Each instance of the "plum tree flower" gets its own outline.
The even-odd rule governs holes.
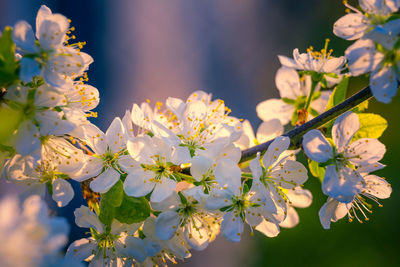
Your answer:
[[[63,178],[68,177],[62,173],[52,169],[49,165],[44,162],[41,163],[31,156],[24,156],[17,154],[5,164],[5,179],[25,187],[26,193],[27,195],[36,194],[43,196],[47,187],[50,186],[52,190],[51,194],[53,199],[60,208],[66,205],[72,200],[74,193],[72,186]]]
[[[240,149],[244,149],[252,147],[273,139],[274,138],[284,133],[284,128],[279,119],[270,119],[272,120],[263,121],[259,126],[255,135],[252,126],[248,120],[244,120],[242,124],[243,132],[241,136],[234,144],[240,148]]]
[[[332,134],[333,142],[331,142],[324,137],[320,131],[316,130],[312,130],[306,133],[303,138],[303,146],[305,154],[312,160],[322,163],[326,163],[327,166],[322,186],[322,189],[325,194],[344,203],[348,203],[352,201],[355,194],[360,193],[359,183],[364,181],[357,168],[368,168],[371,166],[377,166],[378,161],[381,160],[386,151],[385,146],[376,139],[370,138],[364,138],[351,142],[353,136],[360,128],[359,118],[356,113],[348,112],[339,117],[335,122],[332,128]]]
[[[65,218],[55,217],[49,217],[49,212],[45,203],[41,200],[39,196],[31,196],[25,200],[21,208],[17,196],[7,196],[0,201],[0,215],[2,219],[0,223],[0,266],[67,266],[70,264],[76,266],[82,266],[74,261],[66,261],[58,255],[68,240],[69,226]]]
[[[375,35],[384,32],[385,24],[389,22],[389,26],[399,24],[399,20],[394,20],[387,22],[391,14],[397,11],[399,7],[398,1],[388,0],[384,1],[380,0],[376,1],[364,0],[358,0],[362,11],[358,10],[347,3],[347,1],[344,1],[345,6],[350,10],[355,12],[351,12],[342,17],[334,23],[333,33],[339,37],[348,40],[354,40],[362,38],[365,39],[369,39]],[[386,31],[388,37],[392,37],[392,31]],[[384,41],[390,42],[386,37]]]
[[[288,199],[287,206],[287,213],[286,218],[278,225],[281,227],[287,228],[291,228],[295,226],[299,223],[299,216],[295,208],[305,208],[310,206],[312,202],[312,195],[310,191],[306,189],[304,189],[298,186],[290,190],[287,190],[285,193]]]
[[[399,57],[399,49],[391,48],[387,49],[382,46],[376,45],[371,39],[362,39],[357,41],[352,45],[346,49],[346,54],[349,64],[349,69],[352,75],[357,76],[367,73],[371,73],[370,78],[370,88],[375,98],[379,101],[385,103],[389,103],[394,96],[396,95],[399,81],[400,80],[399,67],[400,62]]]
[[[145,242],[148,256],[143,263],[144,266],[162,264],[166,264],[167,260],[168,260],[175,264],[177,263],[176,259],[184,260],[185,258],[189,258],[191,255],[190,250],[191,248],[186,239],[181,228],[176,229],[175,233],[171,239],[167,240],[162,240],[157,236],[155,227],[156,221],[156,217],[148,217],[143,224],[143,235],[145,236],[144,241]],[[162,205],[162,202],[158,203]]]
[[[176,98],[168,98],[166,102],[167,108],[176,116],[177,120],[174,125],[173,129],[177,136],[181,139],[182,145],[187,146],[192,156],[197,155],[200,150],[205,150],[214,155],[218,155],[224,148],[239,138],[242,132],[240,121],[236,118],[229,116],[229,110],[225,105],[223,101],[218,99],[211,102],[211,96],[202,91],[196,91],[188,98],[186,102]]]
[[[259,231],[269,237],[276,237],[279,233],[279,222],[271,212],[267,211],[264,207],[270,205],[266,197],[253,190],[243,183],[243,185],[235,192],[228,189],[216,189],[210,192],[210,196],[207,200],[206,207],[211,210],[219,210],[225,213],[221,224],[221,231],[225,238],[233,242],[239,242],[244,229],[244,224],[246,223],[250,226],[251,232],[254,229]],[[241,177],[234,177],[239,179]]]
[[[187,162],[191,159],[187,147],[176,146],[172,146],[165,142],[164,139],[144,135],[138,136],[134,139],[128,141],[127,146],[130,156],[139,163],[129,168],[128,174],[124,183],[124,189],[127,195],[137,197],[144,196],[151,192],[151,196],[150,200],[153,202],[158,202],[162,201],[171,195],[177,184],[176,178],[174,175],[174,167]]]
[[[368,221],[369,219],[366,213],[372,213],[371,205],[367,203],[367,199],[369,199],[376,203],[381,207],[382,206],[377,199],[384,199],[389,198],[392,191],[390,184],[382,178],[375,175],[366,175],[362,183],[359,184],[360,192],[354,195],[352,201],[348,203],[344,203],[329,197],[326,203],[321,208],[319,212],[320,221],[324,229],[330,229],[331,222],[335,222],[348,214],[349,222],[353,221],[354,218],[362,224],[363,220]]]
[[[304,75],[301,80],[297,71],[293,69],[285,67],[281,67],[276,73],[275,82],[280,94],[281,99],[272,98],[259,103],[256,108],[257,114],[263,121],[268,121],[272,119],[279,119],[282,124],[285,125],[291,121],[293,126],[297,122],[298,116],[297,111],[302,109],[305,107],[307,100],[312,88],[312,79],[310,75]],[[328,102],[330,94],[330,91],[319,91],[320,85],[316,85],[314,96],[313,94],[309,108],[309,113],[314,117],[318,115],[324,111]]]
[[[307,53],[302,53],[300,54],[297,48],[293,50],[293,59],[280,55],[279,58],[281,65],[288,68],[305,71],[310,71],[315,73],[328,74],[337,74],[330,76],[336,77],[342,70],[347,59],[343,56],[339,57],[335,57],[331,56],[332,50],[327,51],[327,47],[329,40],[327,39],[325,44],[325,48],[320,51],[322,52],[315,51],[311,48],[307,49]]]
[[[288,198],[285,193],[285,189],[292,189],[304,183],[308,178],[306,168],[300,163],[290,159],[288,155],[281,157],[281,155],[289,148],[290,138],[279,136],[272,142],[262,159],[262,164],[261,166],[260,155],[257,154],[256,158],[251,161],[249,166],[251,170],[253,179],[253,188],[266,199],[269,205],[265,206],[268,211],[279,215],[279,221],[284,220],[287,210],[287,204]]]
[[[122,266],[125,262],[129,262],[133,259],[139,262],[143,262],[147,256],[144,243],[142,239],[133,236],[139,226],[133,225],[122,224],[116,220],[113,221],[110,228],[105,227],[100,221],[96,215],[85,206],[82,206],[75,210],[75,222],[79,227],[90,228],[91,237],[87,238],[83,238],[75,241],[69,246],[66,255],[67,258],[71,258],[77,261],[90,261],[89,266]]]
[[[163,204],[162,206],[159,204],[152,207],[163,212],[157,217],[155,224],[155,232],[158,238],[162,240],[170,240],[175,235],[178,229],[181,229],[188,244],[193,248],[197,250],[203,250],[209,245],[209,239],[213,237],[213,229],[212,224],[215,224],[215,217],[205,209],[202,199],[196,199],[196,197],[191,195],[184,191],[180,191],[178,194],[174,193],[170,198],[171,200],[167,202],[168,205]]]
[[[152,106],[149,100],[126,111],[122,119],[115,117],[105,134],[87,118],[98,116],[93,110],[99,103],[99,91],[89,84],[86,71],[93,60],[89,55],[80,51],[84,43],[69,44],[74,29],[63,15],[53,13],[45,5],[39,9],[36,19],[36,36],[28,22],[19,21],[14,28],[6,27],[0,35],[0,118],[7,118],[0,129],[0,171],[4,180],[23,187],[20,197],[26,200],[21,211],[16,198],[6,198],[0,202],[0,266],[81,266],[84,260],[91,266],[157,266],[190,258],[192,249],[203,250],[221,233],[227,240],[239,242],[246,224],[250,226],[251,234],[256,230],[269,237],[278,236],[281,227],[292,228],[301,221],[295,208],[305,208],[312,203],[312,192],[302,188],[308,177],[307,169],[295,157],[302,148],[307,156],[310,173],[321,181],[323,193],[329,197],[318,214],[323,228],[328,229],[331,223],[347,215],[350,221],[367,221],[372,206],[369,201],[376,202],[389,197],[392,190],[388,181],[371,173],[386,166],[379,163],[387,149],[378,139],[387,127],[387,120],[376,114],[364,113],[373,94],[378,101],[388,103],[395,96],[400,78],[400,20],[397,13],[400,6],[400,0],[359,0],[362,12],[345,3],[351,13],[338,20],[334,26],[334,33],[344,39],[357,41],[345,50],[346,57],[333,57],[326,38],[325,47],[319,52],[310,47],[305,54],[294,48],[293,58],[278,56],[282,66],[274,78],[281,98],[265,100],[255,108],[262,121],[255,134],[249,121],[233,117],[225,102],[203,91],[195,91],[186,100],[170,97]],[[68,227],[63,219],[48,217],[47,208],[41,200],[46,190],[60,208],[67,205],[75,195],[71,180],[80,183],[82,195],[89,207],[83,206],[75,210],[75,224],[90,229],[89,236],[75,241],[69,245],[65,258],[60,258],[60,249],[67,242]],[[350,79],[361,74],[370,74],[370,86],[346,99]]]
[[[119,161],[122,156],[123,159],[126,149],[125,131],[121,119],[117,117],[112,122],[106,132],[105,134],[93,124],[84,125],[85,133],[85,140],[88,146],[93,150],[94,154],[92,155],[87,155],[85,164],[79,173],[80,177],[80,181],[83,181],[93,177],[97,177],[90,182],[90,187],[94,192],[105,193],[120,179],[120,175],[125,172],[119,167]]]
[[[24,115],[20,123],[18,130],[14,133],[15,145],[17,152],[24,155],[29,154],[40,148],[41,143],[41,139],[43,136],[68,134],[75,129],[76,125],[70,121],[63,119],[64,112],[58,108],[66,102],[64,96],[58,93],[50,86],[44,84],[35,89],[23,86],[16,86],[11,88],[5,97],[9,106],[16,110],[20,110]]]
[[[15,25],[13,33],[13,39],[22,54],[20,76],[22,81],[26,82],[30,82],[34,76],[40,76],[42,73],[46,82],[51,85],[57,87],[64,87],[68,85],[67,79],[64,77],[69,77],[73,78],[81,76],[83,73],[94,60],[88,54],[81,52],[73,46],[63,45],[67,40],[67,33],[70,29],[68,20],[65,16],[58,14],[53,14],[49,8],[43,5],[39,10],[36,19],[36,40],[31,26],[26,21],[20,21]],[[76,45],[82,47],[81,42]]]

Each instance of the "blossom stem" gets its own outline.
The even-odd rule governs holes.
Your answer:
[[[283,134],[291,139],[291,143],[289,149],[295,149],[299,148],[301,144],[302,136],[311,129],[315,129],[325,124],[334,119],[340,115],[353,108],[372,97],[371,91],[369,87],[366,87],[336,106],[330,109],[318,116],[298,127]],[[242,152],[242,156],[240,162],[241,163],[248,161],[256,157],[257,152],[261,152],[263,155],[270,145],[275,139],[269,141],[247,149]]]
[[[306,112],[307,115],[308,109],[309,108],[314,92],[316,87],[319,81],[314,81],[314,79],[312,79],[312,83],[310,92],[307,99],[304,109]]]

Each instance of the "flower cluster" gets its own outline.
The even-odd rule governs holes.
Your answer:
[[[335,22],[333,31],[335,35],[346,40],[358,40],[346,49],[345,54],[348,60],[348,66],[350,74],[354,76],[358,76],[364,74],[370,74],[370,87],[375,98],[379,101],[385,103],[389,103],[396,94],[400,77],[399,67],[400,61],[400,41],[399,37],[400,31],[400,20],[395,12],[399,11],[400,5],[399,1],[389,0],[381,1],[359,0],[361,10],[350,6],[345,0],[345,5],[349,8],[349,13]]]
[[[68,240],[69,226],[65,218],[53,217],[48,217],[48,210],[45,202],[41,200],[39,196],[32,196],[26,199],[21,206],[16,197],[9,196],[0,199],[0,214],[2,219],[0,225],[0,265],[5,267],[18,266],[82,266],[79,262],[61,257],[61,250]]]
[[[84,72],[92,61],[89,55],[82,52],[74,45],[67,45],[69,26],[68,20],[60,14],[53,14],[47,7],[42,6],[38,13],[36,21],[36,40],[30,25],[23,21],[18,22],[15,26],[12,37],[15,43],[18,53],[14,56],[20,59],[20,68],[19,73],[21,81],[8,86],[2,102],[2,107],[13,111],[18,115],[15,129],[5,143],[11,156],[4,166],[4,176],[6,180],[25,186],[28,193],[34,192],[43,195],[47,187],[51,188],[52,197],[60,207],[67,205],[74,195],[73,189],[67,179],[83,179],[79,174],[84,164],[84,152],[75,144],[82,133],[82,127],[90,124],[87,117],[94,114],[91,110],[99,104],[99,91],[95,88],[83,82],[87,80]]]
[[[319,130],[311,130],[304,135],[303,140],[303,145],[304,151],[309,158],[314,161],[319,163],[323,163],[325,167],[322,188],[323,193],[329,197],[326,204],[321,208],[319,213],[321,222],[324,228],[329,229],[331,221],[335,221],[342,218],[347,214],[350,221],[355,218],[361,223],[363,219],[369,220],[365,212],[372,213],[370,206],[366,201],[369,199],[381,205],[377,200],[390,197],[391,191],[391,187],[383,178],[369,174],[384,167],[384,165],[379,162],[383,157],[386,150],[385,146],[375,138],[358,138],[354,136],[360,128],[359,116],[351,111],[340,116],[333,125],[331,135],[332,139],[328,140]]]
[[[346,50],[346,56],[334,57],[327,40],[322,51],[316,51],[311,47],[301,54],[295,49],[292,58],[278,56],[282,66],[277,72],[275,81],[281,97],[264,101],[255,108],[262,121],[255,134],[249,121],[235,118],[222,99],[213,99],[211,94],[201,91],[194,92],[186,100],[171,97],[152,106],[150,101],[133,105],[122,118],[116,116],[105,133],[87,119],[98,114],[92,111],[99,104],[99,91],[87,83],[86,71],[93,59],[80,50],[85,43],[69,43],[74,29],[63,15],[53,13],[45,6],[40,7],[36,21],[36,35],[28,23],[21,21],[12,28],[6,28],[0,38],[0,96],[0,113],[15,116],[5,139],[0,135],[0,156],[3,179],[23,187],[22,197],[27,199],[21,216],[16,199],[5,199],[0,205],[0,215],[8,220],[0,222],[0,264],[6,266],[14,264],[32,266],[63,265],[85,261],[91,266],[156,266],[190,257],[193,250],[203,250],[221,233],[228,241],[239,242],[247,225],[252,235],[256,231],[268,237],[276,237],[283,228],[292,228],[300,222],[296,208],[307,208],[312,202],[312,193],[303,187],[310,173],[321,180],[323,193],[329,197],[319,213],[322,226],[327,230],[331,223],[347,215],[350,220],[365,221],[371,209],[368,199],[381,205],[378,200],[390,197],[391,187],[384,179],[371,173],[385,167],[380,162],[387,149],[378,139],[387,127],[387,121],[378,115],[364,112],[368,105],[364,104],[339,110],[334,123],[321,114],[345,100],[349,80],[352,76],[371,72],[371,89],[378,101],[389,102],[397,89],[398,33],[400,22],[392,13],[398,10],[398,1],[359,1],[364,13],[348,5],[354,12],[339,19],[334,28],[335,34],[349,40],[360,39]],[[64,221],[47,217],[47,209],[39,198],[47,191],[59,207],[67,206],[75,195],[70,180],[80,183],[87,205],[75,210],[75,224],[88,230],[88,237],[74,241],[68,247],[65,259],[60,260],[55,254],[66,241],[67,226]],[[22,243],[30,254],[19,257],[9,256],[10,249]],[[308,169],[295,158],[302,149],[308,158]],[[323,121],[318,130],[310,120],[318,116],[315,121]],[[284,128],[303,127],[284,134]],[[369,42],[369,48],[356,48]]]

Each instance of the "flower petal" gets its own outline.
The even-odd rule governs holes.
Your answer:
[[[190,174],[197,180],[195,181],[200,181],[203,179],[203,175],[207,173],[212,166],[213,162],[214,162],[212,158],[206,156],[200,155],[198,156],[194,156],[191,160]]]
[[[367,19],[365,16],[360,13],[350,13],[346,15],[337,20],[334,24],[334,26],[333,31],[335,35],[341,38],[348,40],[353,40],[361,38],[364,34],[368,28]]]
[[[291,68],[283,67],[281,67],[277,72],[275,78],[275,82],[278,89],[280,93],[281,98],[297,99],[297,97],[301,95],[300,86],[300,81],[299,76],[296,70]]]
[[[346,112],[337,118],[332,128],[332,137],[338,151],[339,152],[343,152],[345,148],[349,143],[355,133],[359,130],[360,126],[359,118],[357,114],[350,112]]]
[[[301,187],[297,187],[293,190],[289,190],[286,194],[292,206],[300,208],[305,208],[311,205],[312,201],[312,195],[310,191],[302,188]]]
[[[120,178],[120,173],[115,170],[115,169],[111,168],[107,168],[107,169],[93,180],[90,184],[90,188],[95,192],[97,192],[102,194],[108,192],[108,191]]]
[[[278,136],[283,134],[284,130],[284,128],[279,119],[270,119],[272,120],[262,122],[259,127],[256,136],[257,136],[257,140],[259,143],[263,143],[271,140]]]
[[[70,183],[66,181],[60,178],[53,181],[52,186],[53,192],[52,197],[55,202],[56,202],[58,207],[63,207],[65,206],[73,199],[74,195],[74,191]]]
[[[186,108],[186,103],[182,101],[182,100],[178,98],[168,97],[166,101],[166,107],[175,114],[178,119],[179,120],[183,120],[183,114]]]
[[[321,71],[327,73],[338,73],[344,65],[346,61],[346,57],[342,56],[337,58],[336,57],[332,57],[332,58],[327,60],[323,66]]]
[[[125,146],[125,140],[124,138],[125,134],[123,125],[121,120],[119,117],[115,117],[105,134],[108,146],[112,153],[117,153],[122,150]]]
[[[375,175],[369,175],[365,177],[364,178],[366,184],[364,188],[363,189],[363,193],[367,193],[381,199],[384,199],[389,198],[392,192],[392,189],[390,184],[382,178]]]
[[[25,52],[32,53],[36,52],[35,39],[33,31],[31,25],[29,24],[25,21],[20,21],[15,24],[15,25],[12,32],[13,36],[13,40],[17,46],[17,47],[21,49]]]
[[[267,121],[273,119],[278,119],[281,121],[282,125],[286,125],[290,120],[295,109],[293,105],[288,104],[284,103],[281,99],[269,99],[267,100],[262,102],[257,105],[256,108],[257,113],[258,117],[264,121]]]
[[[154,183],[150,182],[149,179],[154,178],[154,173],[150,171],[145,171],[140,167],[138,167],[138,168],[129,173],[128,174],[124,182],[124,190],[127,195],[137,197],[145,196],[146,195],[152,191],[154,187]]]
[[[395,71],[392,67],[384,67],[380,69],[377,69],[371,73],[370,80],[371,90],[375,98],[379,101],[385,103],[390,103],[392,98],[396,95],[398,86],[398,82]]]
[[[320,221],[324,229],[330,229],[330,225],[333,218],[336,210],[338,206],[339,202],[336,200],[332,198],[328,198],[328,200],[321,208],[319,212],[319,215]]]
[[[194,249],[199,251],[203,250],[208,246],[209,242],[209,237],[210,233],[205,224],[201,221],[195,216],[193,216],[189,223],[188,221],[185,226],[184,234],[187,241],[190,246]]]
[[[22,81],[26,83],[31,82],[34,76],[40,76],[41,74],[40,66],[38,62],[36,60],[29,58],[25,58],[25,57],[21,59],[20,64],[20,71],[19,75]]]
[[[215,179],[221,187],[226,188],[228,188],[232,193],[237,194],[241,185],[241,170],[236,163],[229,159],[222,159],[218,161],[216,166],[214,172]]]
[[[120,254],[120,255],[128,258],[132,258],[139,262],[143,262],[146,258],[147,256],[145,244],[143,240],[139,238],[131,236],[127,236],[124,238],[119,239],[124,242],[114,242],[116,243],[116,247],[115,248],[118,254]]]
[[[280,227],[291,228],[295,226],[299,223],[299,216],[297,212],[294,208],[290,206],[287,211],[287,215],[284,221],[279,224]]]
[[[304,165],[296,161],[288,160],[282,164],[284,165],[278,169],[273,169],[271,173],[271,177],[276,178],[276,184],[283,188],[290,189],[303,184],[308,179],[307,170]]]
[[[326,169],[324,179],[322,185],[322,189],[324,194],[336,199],[341,202],[345,203],[349,203],[353,201],[355,195],[357,195],[360,191],[361,182],[363,179],[358,172],[352,169],[345,167],[340,168],[338,172],[336,170],[336,166],[330,164]]]
[[[375,46],[373,41],[369,40],[361,40],[363,39],[357,41],[346,49],[345,54],[347,58],[350,71],[352,75],[357,76],[366,73],[370,72],[376,69],[377,65],[381,62],[384,57],[382,53],[376,51]]]
[[[269,167],[274,165],[274,164],[278,159],[281,154],[282,153],[287,150],[290,144],[290,140],[288,137],[284,136],[279,136],[275,138],[275,139],[268,148],[268,149],[264,155],[262,160],[265,168],[269,168]]]
[[[150,199],[153,202],[160,202],[164,200],[168,197],[173,193],[177,183],[173,180],[163,176],[155,186]]]
[[[255,229],[268,237],[275,237],[279,234],[280,230],[279,226],[277,224],[270,222],[266,220],[264,220],[258,225],[257,225]]]
[[[71,243],[67,250],[65,257],[74,259],[80,262],[84,261],[86,259],[92,255],[97,246],[97,243],[92,239],[82,238]]]
[[[262,170],[260,162],[260,152],[258,152],[256,156],[257,157],[250,161],[249,166],[250,169],[252,174],[253,178],[254,181],[259,182],[262,174]]]
[[[230,241],[235,242],[240,242],[242,231],[243,233],[244,225],[243,221],[240,216],[236,217],[233,211],[226,213],[223,218],[223,220],[221,224],[221,230],[224,237]]]
[[[155,224],[155,232],[158,238],[162,240],[168,240],[172,238],[177,230],[179,226],[180,221],[180,217],[177,212],[173,211],[165,211],[167,212],[162,212],[157,218]]]
[[[370,138],[362,138],[352,142],[346,150],[344,156],[349,158],[349,161],[354,164],[359,166],[362,165],[366,165],[375,163],[382,159],[386,151],[385,145],[376,139]]]
[[[100,233],[104,232],[103,231],[103,225],[100,221],[98,217],[87,207],[82,205],[80,208],[75,209],[74,213],[75,217],[75,222],[79,227],[86,228],[94,228]]]

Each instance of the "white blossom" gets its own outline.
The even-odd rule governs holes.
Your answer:
[[[59,254],[68,240],[69,226],[64,218],[56,217],[49,217],[49,212],[45,203],[41,200],[39,196],[32,196],[26,199],[21,208],[17,197],[13,196],[6,196],[0,202],[0,265],[5,267],[18,266],[67,266],[65,261],[61,258]],[[80,266],[77,262],[68,262],[76,266]]]
[[[368,138],[362,138],[355,141],[351,142],[353,136],[360,128],[359,118],[356,113],[347,112],[336,119],[332,129],[333,144],[329,142],[319,130],[312,130],[306,133],[303,137],[303,146],[305,154],[312,160],[322,163],[329,161],[326,169],[322,187],[324,194],[336,199],[344,203],[350,203],[355,195],[361,192],[358,184],[364,180],[358,170],[353,167],[360,168],[368,168],[377,164],[382,158],[386,150],[384,145],[376,139]]]
[[[68,20],[65,16],[58,14],[53,14],[48,7],[42,5],[38,12],[36,19],[36,33],[37,43],[31,26],[26,21],[20,21],[14,26],[13,35],[13,39],[17,46],[23,56],[21,60],[21,68],[20,75],[23,82],[30,82],[34,76],[38,76],[42,75],[47,83],[53,86],[61,88],[68,86],[67,77],[75,78],[81,76],[83,73],[94,60],[88,54],[81,52],[73,46],[65,45],[67,38],[67,33],[70,29]]]
[[[75,210],[75,222],[80,227],[91,229],[91,237],[87,238],[83,238],[75,241],[69,246],[66,255],[67,258],[71,258],[77,261],[90,261],[89,266],[125,266],[124,264],[129,262],[133,259],[139,262],[144,261],[147,256],[145,246],[143,240],[132,235],[137,231],[138,225],[131,225],[123,224],[114,219],[109,229],[101,223],[97,216],[85,206],[82,206]]]
[[[124,183],[124,189],[127,195],[137,197],[144,196],[151,192],[151,202],[158,202],[162,201],[171,195],[177,184],[173,168],[183,163],[187,163],[190,159],[189,151],[186,147],[178,146],[172,146],[159,137],[151,137],[147,135],[142,135],[128,141],[127,148],[131,157],[138,162],[128,169],[128,175]]]
[[[279,119],[282,124],[285,125],[291,121],[293,116],[297,114],[297,110],[304,108],[307,100],[307,98],[311,91],[312,83],[310,75],[304,75],[302,80],[296,70],[284,66],[280,68],[276,74],[275,81],[280,94],[281,99],[274,98],[263,101],[256,106],[257,115],[264,121],[268,121],[274,119]],[[310,105],[309,110],[311,117],[317,116],[324,111],[328,102],[330,95],[330,91],[319,91],[321,85],[317,83]]]
[[[384,199],[389,198],[392,191],[391,186],[383,179],[375,175],[368,175],[364,177],[363,182],[359,184],[360,190],[358,194],[355,194],[351,202],[344,203],[329,197],[326,203],[322,207],[319,212],[320,221],[324,229],[330,229],[331,222],[335,222],[347,215],[350,222],[355,219],[361,223],[369,220],[367,214],[372,212],[371,205],[367,203],[367,199],[369,199],[376,203],[381,207],[382,206],[377,199]]]

